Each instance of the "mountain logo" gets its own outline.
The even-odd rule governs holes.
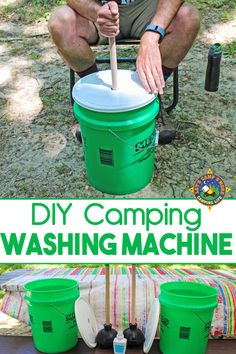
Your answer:
[[[230,188],[226,186],[222,177],[216,174],[215,174],[210,168],[206,174],[197,178],[194,184],[190,189],[190,190],[194,195],[197,200],[202,204],[208,206],[209,210],[214,206],[218,204],[223,200],[225,196],[230,190]]]

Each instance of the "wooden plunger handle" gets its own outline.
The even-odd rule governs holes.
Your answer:
[[[136,268],[134,263],[132,266],[132,312],[131,323],[134,324],[136,323]]]
[[[106,323],[108,326],[111,322],[110,321],[110,271],[109,264],[106,264],[106,286],[105,299],[105,303],[106,319]]]
[[[112,88],[113,90],[117,90],[118,88],[118,77],[117,72],[118,74],[117,67],[117,59],[116,48],[116,44],[115,37],[109,37],[110,55],[111,70],[112,78]]]

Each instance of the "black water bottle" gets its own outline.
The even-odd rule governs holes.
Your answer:
[[[220,43],[216,43],[212,45],[211,45],[209,50],[208,57],[208,62],[206,71],[205,82],[205,90],[212,92],[218,91],[220,72],[220,65],[222,54],[222,47]]]

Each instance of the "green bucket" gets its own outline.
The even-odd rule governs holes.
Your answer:
[[[80,80],[76,85],[73,92],[75,101],[74,108],[74,114],[80,125],[80,129],[82,134],[87,177],[91,185],[103,192],[114,194],[126,194],[135,192],[145,187],[150,181],[153,175],[154,167],[154,147],[156,139],[155,124],[155,118],[159,110],[159,100],[153,95],[148,94],[138,82],[137,73],[125,71],[118,71],[120,76],[120,89],[116,91],[112,91],[108,83],[110,74],[106,71],[90,75]]]
[[[75,102],[74,109],[75,116],[79,122],[84,144],[84,154],[86,166],[87,177],[92,186],[103,192],[114,194],[126,194],[135,192],[145,187],[150,181],[152,177],[154,169],[155,120],[158,110],[159,105],[157,99],[147,106],[136,110],[127,112],[109,113],[94,112],[79,106]]]
[[[66,351],[72,348],[77,344],[78,338],[78,330],[75,317],[74,308],[75,302],[79,295],[78,286],[77,281],[71,279],[57,278],[52,279],[45,279],[33,281],[25,284],[24,289],[25,292],[24,297],[28,305],[28,309],[31,323],[33,338],[36,349],[44,353],[58,353]]]
[[[160,349],[163,354],[205,354],[209,335],[214,311],[218,304],[217,297],[218,291],[214,288],[204,284],[188,282],[169,282],[161,285],[161,291],[159,298],[161,305],[160,342]]]

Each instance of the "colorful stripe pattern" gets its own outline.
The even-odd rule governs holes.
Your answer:
[[[208,270],[200,268],[151,268],[146,266],[136,267],[137,281],[137,321],[139,328],[145,332],[146,325],[150,308],[154,298],[158,296],[160,289],[160,285],[165,282],[174,281],[186,281],[204,283],[217,288],[219,293],[218,298],[219,303],[214,315],[212,326],[211,335],[215,337],[236,337],[236,270]],[[25,275],[10,280],[1,287],[7,292],[0,307],[1,311],[25,323],[29,323],[27,307],[23,297],[23,285],[30,281],[43,278],[65,277],[78,280],[79,285],[80,295],[86,298],[90,303],[94,310],[99,328],[102,328],[105,318],[105,268],[55,268],[31,270]],[[131,285],[131,266],[111,266],[111,321],[116,329],[123,329],[127,328],[131,318],[131,298],[132,292]]]

